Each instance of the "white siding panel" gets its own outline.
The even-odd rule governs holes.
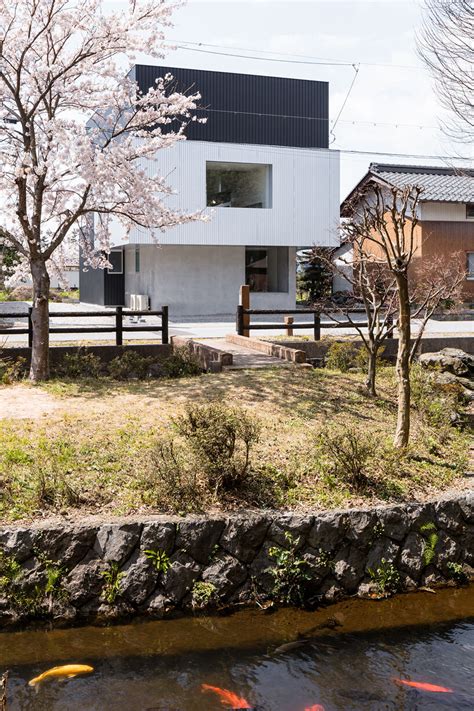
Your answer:
[[[310,246],[314,244],[338,245],[339,203],[339,152],[322,149],[305,149],[265,146],[257,146],[191,141],[184,141],[171,148],[158,152],[156,161],[146,161],[144,168],[151,174],[158,172],[166,177],[176,194],[167,199],[169,206],[187,213],[201,211],[210,217],[209,222],[195,222],[175,227],[156,235],[155,239],[161,244],[203,245]],[[272,164],[272,209],[234,208],[221,208],[207,209],[206,204],[206,161],[215,161]],[[149,231],[134,229],[130,236],[130,243],[152,244],[154,239]]]
[[[421,202],[420,218],[425,221],[466,221],[466,203],[430,202]],[[467,220],[471,222],[473,220]]]

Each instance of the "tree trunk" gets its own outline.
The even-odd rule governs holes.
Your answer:
[[[407,447],[409,441],[410,427],[410,352],[411,320],[408,284],[408,276],[406,272],[396,273],[399,300],[398,339],[398,349],[396,367],[396,372],[398,384],[398,408],[397,425],[394,440],[394,445],[399,448]]]
[[[34,382],[45,380],[49,378],[49,306],[50,280],[44,260],[39,259],[37,260],[32,260],[30,264],[33,284],[33,302],[32,317],[33,339],[29,379]]]
[[[366,382],[366,386],[368,394],[373,397],[376,397],[376,368],[377,350],[368,351],[368,369]]]

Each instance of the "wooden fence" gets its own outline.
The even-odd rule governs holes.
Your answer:
[[[72,326],[62,327],[55,324],[49,326],[49,334],[82,334],[115,333],[115,344],[119,346],[123,345],[123,332],[161,332],[161,341],[164,345],[169,343],[168,315],[168,306],[162,306],[162,310],[152,311],[148,310],[138,311],[125,310],[121,307],[116,307],[114,311],[54,312],[50,312],[50,318],[107,318],[114,317],[114,323],[102,326],[90,325]],[[0,328],[0,334],[8,335],[17,334],[28,334],[28,348],[32,347],[33,336],[32,319],[32,307],[29,308],[27,313],[0,313],[0,319],[11,318],[17,320],[23,318],[27,319],[27,327]],[[126,316],[132,317],[139,316],[150,316],[161,317],[161,324],[152,325],[148,324],[124,325],[123,318]]]
[[[256,330],[285,329],[288,336],[293,336],[293,329],[312,329],[314,340],[320,340],[322,329],[349,328],[354,329],[354,324],[349,321],[337,321],[321,322],[321,315],[325,313],[318,310],[305,308],[289,310],[283,309],[246,309],[243,305],[239,305],[237,310],[236,323],[236,328],[238,335],[245,336],[249,336],[251,330]],[[284,315],[287,317],[284,322],[258,323],[251,323],[251,315]],[[302,314],[312,314],[313,317],[311,321],[301,322],[294,322],[293,317]],[[367,327],[369,323],[357,321],[357,326],[363,328]],[[387,337],[389,338],[393,337],[391,330]],[[391,322],[386,325],[390,328],[393,324]]]

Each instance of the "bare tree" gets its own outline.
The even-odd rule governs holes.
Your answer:
[[[398,386],[398,413],[394,443],[399,449],[408,445],[410,430],[410,352],[411,330],[411,301],[409,283],[409,274],[418,245],[417,240],[417,230],[418,222],[417,211],[421,190],[418,186],[407,186],[403,188],[386,187],[376,183],[372,183],[353,197],[351,208],[351,223],[357,226],[357,231],[364,236],[365,244],[364,249],[370,249],[374,259],[383,262],[387,270],[392,274],[396,289],[398,308],[397,328],[398,332],[398,348],[396,366]]]
[[[425,0],[425,15],[421,35],[418,42],[419,53],[434,77],[437,93],[443,106],[453,114],[453,119],[445,124],[446,132],[458,140],[469,143],[474,137],[474,6],[472,0]]]
[[[341,260],[345,266],[338,266],[332,261],[333,272],[338,273],[352,285],[353,297],[346,300],[344,304],[331,302],[328,309],[324,309],[327,316],[337,323],[341,323],[341,316],[344,323],[349,323],[358,333],[367,352],[368,357],[366,386],[369,396],[376,397],[376,372],[377,358],[385,340],[393,335],[394,327],[394,319],[398,311],[398,304],[395,278],[384,261],[376,258],[367,247],[368,241],[362,224],[355,220],[346,222],[343,228],[345,241],[352,246],[352,255]],[[362,324],[356,317],[356,309],[364,309],[366,321]],[[350,271],[343,267],[351,267]]]
[[[451,311],[459,306],[462,301],[462,290],[466,277],[466,269],[463,263],[462,253],[454,253],[448,262],[443,257],[436,257],[428,264],[424,263],[417,274],[416,282],[411,292],[412,318],[420,319],[419,329],[411,347],[410,356],[410,364],[415,359],[428,321],[436,312]]]

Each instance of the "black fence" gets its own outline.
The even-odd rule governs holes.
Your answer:
[[[354,324],[349,321],[340,322],[334,321],[321,323],[321,316],[324,312],[313,309],[299,309],[289,310],[281,309],[277,310],[269,309],[246,309],[240,304],[237,309],[236,322],[236,329],[239,336],[248,335],[251,330],[258,330],[281,329],[291,332],[294,329],[313,329],[314,340],[320,340],[322,329],[349,328],[354,328]],[[310,321],[296,323],[288,319],[286,323],[251,323],[251,315],[275,315],[296,316],[301,314],[311,314],[314,318]],[[391,320],[386,326],[391,329],[387,337],[392,337],[393,329],[392,330],[393,323]],[[363,328],[368,326],[368,322],[357,322],[357,326]],[[365,311],[358,310],[354,310],[353,313],[365,313]]]
[[[168,314],[168,306],[162,306],[161,310],[154,311],[148,310],[136,311],[126,310],[122,307],[117,307],[112,311],[50,312],[50,318],[79,318],[98,317],[106,318],[115,317],[113,324],[107,324],[103,326],[87,325],[62,327],[56,324],[50,325],[49,334],[82,334],[115,333],[115,344],[119,346],[123,345],[123,332],[161,332],[161,341],[164,345],[169,343]],[[32,347],[33,336],[32,319],[32,307],[29,308],[27,313],[0,313],[0,319],[11,318],[17,320],[23,318],[27,319],[27,327],[0,328],[0,334],[8,335],[17,334],[28,334],[28,347]],[[161,317],[161,324],[146,324],[126,325],[123,320],[126,316],[131,317],[152,316]]]

